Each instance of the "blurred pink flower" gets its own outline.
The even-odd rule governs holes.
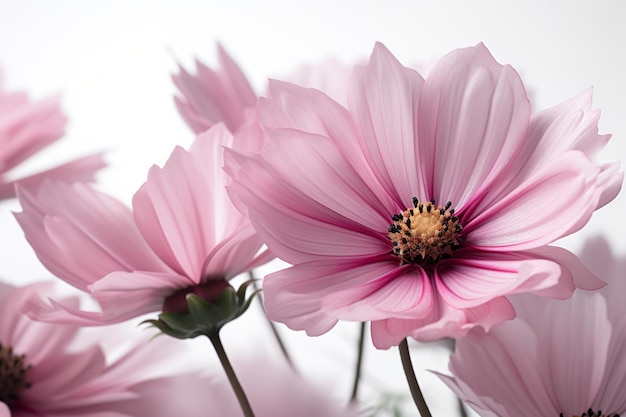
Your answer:
[[[29,158],[57,141],[63,136],[67,119],[61,111],[58,98],[51,98],[36,102],[31,101],[24,92],[8,93],[2,89],[2,78],[0,73],[0,199],[15,197],[14,187],[16,182],[25,187],[37,186],[47,178],[61,180],[92,181],[96,171],[106,166],[100,154],[83,157],[60,166],[29,176],[21,178],[16,178],[12,171]]]
[[[222,46],[218,44],[218,68],[213,70],[198,60],[195,61],[196,73],[192,75],[179,64],[179,73],[171,76],[180,94],[174,97],[175,103],[179,113],[193,132],[200,133],[219,122],[223,122],[231,132],[236,132],[243,126],[256,125],[256,110],[257,96],[243,72],[237,64],[227,53]],[[341,103],[345,103],[347,81],[350,73],[349,68],[333,59],[327,59],[315,65],[304,65],[287,75],[287,79],[302,86],[318,88]]]
[[[174,376],[159,375],[152,369],[163,365],[172,356],[162,343],[145,341],[126,350],[113,361],[107,358],[105,349],[93,342],[93,335],[87,338],[78,327],[35,322],[20,312],[26,301],[40,293],[51,289],[50,283],[39,283],[20,288],[0,283],[0,355],[2,362],[0,369],[0,417],[65,417],[71,415],[90,417],[156,416],[169,417],[173,415],[204,416],[208,403],[199,392],[209,387],[209,381],[194,374],[182,374]],[[99,332],[103,341],[110,335],[106,332]],[[76,303],[77,298],[66,301]]]
[[[512,299],[518,313],[517,319],[495,327],[487,334],[477,330],[457,342],[456,351],[451,358],[450,367],[453,377],[440,375],[450,388],[482,416],[496,417],[541,416],[580,416],[586,413],[588,417],[612,417],[626,413],[626,311],[623,298],[626,293],[626,281],[624,275],[626,259],[611,259],[611,252],[606,241],[597,240],[588,244],[581,257],[591,261],[589,265],[607,273],[599,275],[609,284],[601,290],[591,293],[576,291],[572,298],[564,301],[533,298],[524,295]]]
[[[83,311],[53,301],[51,306],[43,302],[33,303],[30,314],[42,320],[91,325],[119,322],[150,312],[161,311],[186,311],[185,295],[191,292],[208,300],[220,294],[232,277],[245,272],[271,259],[267,251],[258,256],[262,242],[252,227],[247,217],[234,208],[225,190],[228,177],[223,171],[223,146],[232,146],[233,136],[221,124],[198,136],[189,152],[177,146],[163,168],[151,167],[147,180],[134,196],[132,212],[122,203],[83,184],[47,183],[36,192],[18,188],[18,195],[23,208],[16,216],[29,242],[42,262],[53,274],[79,289],[89,293],[100,305],[102,312]]]
[[[441,59],[424,80],[416,71],[402,66],[382,44],[377,44],[367,65],[354,68],[348,91],[348,110],[319,91],[276,81],[270,83],[270,98],[258,101],[259,119],[270,139],[260,154],[226,151],[226,168],[234,179],[231,192],[246,205],[251,221],[271,251],[294,267],[268,275],[263,283],[268,317],[315,336],[327,332],[339,320],[372,321],[372,340],[378,348],[389,348],[408,336],[423,340],[460,336],[476,325],[486,329],[516,315],[506,296],[517,293],[530,293],[553,298],[568,298],[576,287],[594,290],[602,285],[569,251],[546,245],[583,227],[594,210],[614,198],[623,181],[618,162],[599,166],[589,159],[610,137],[597,134],[598,112],[590,110],[590,90],[530,118],[530,106],[521,79],[511,67],[498,64],[483,45],[456,50]]]
[[[173,82],[182,94],[174,97],[176,106],[180,114],[193,132],[200,133],[222,121],[231,132],[236,132],[239,127],[245,124],[247,117],[252,117],[255,121],[254,110],[257,100],[257,96],[247,79],[239,67],[218,43],[218,57],[219,67],[216,71],[196,59],[196,74],[192,75],[179,65],[179,73],[172,76]]]
[[[356,407],[349,407],[332,397],[332,389],[324,390],[305,380],[284,362],[278,362],[266,357],[252,357],[244,360],[238,357],[236,372],[248,397],[256,417],[271,417],[286,416],[309,417],[356,417],[360,415]],[[241,409],[226,378],[213,379],[213,385],[206,393],[214,404],[211,408],[216,416],[225,417],[241,417]]]

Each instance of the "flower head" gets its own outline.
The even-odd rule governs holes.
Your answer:
[[[174,376],[159,375],[150,367],[156,363],[166,361],[167,353],[162,344],[155,341],[147,345],[137,344],[112,361],[107,356],[106,349],[93,342],[93,335],[85,336],[84,331],[74,326],[37,322],[20,313],[27,301],[41,292],[50,290],[50,283],[35,283],[20,289],[0,282],[0,412],[0,416],[27,417],[33,416],[48,417],[62,417],[70,415],[78,415],[87,417],[118,416],[171,416],[175,409],[184,415],[199,416],[204,415],[201,407],[209,407],[201,395],[194,399],[195,406],[191,408],[183,397],[197,391],[203,379],[193,374],[182,374]],[[77,299],[67,299],[67,303],[77,303]],[[208,381],[204,380],[204,389],[208,387]],[[103,337],[108,332],[99,332]]]
[[[194,133],[200,133],[220,122],[224,123],[231,132],[235,132],[238,128],[246,123],[247,113],[253,118],[257,97],[246,77],[236,63],[221,46],[217,45],[219,66],[215,71],[196,59],[196,74],[192,75],[181,66],[179,73],[172,76],[174,83],[179,89],[181,94],[174,97],[175,103],[180,114]]]
[[[260,154],[228,151],[226,168],[233,177],[232,193],[246,205],[251,221],[271,251],[294,266],[267,276],[264,282],[265,303],[269,317],[315,336],[330,330],[339,319],[371,322],[374,345],[384,348],[397,344],[407,335],[423,340],[462,335],[476,325],[487,329],[516,314],[506,296],[517,293],[531,293],[554,298],[568,298],[576,287],[590,289],[602,286],[570,252],[547,244],[584,226],[595,209],[614,198],[621,186],[622,177],[617,164],[596,165],[590,158],[609,138],[597,133],[598,112],[590,110],[591,95],[588,91],[558,106],[530,117],[530,104],[520,77],[511,67],[498,64],[483,45],[456,50],[441,59],[424,80],[419,73],[400,64],[382,44],[376,44],[368,64],[354,68],[348,89],[347,109],[319,91],[276,81],[270,83],[269,98],[259,100],[258,117],[269,139]]]
[[[15,214],[29,242],[44,265],[56,276],[91,295],[100,305],[103,312],[86,312],[54,302],[49,306],[44,303],[34,304],[31,313],[41,319],[93,325],[120,322],[149,312],[186,310],[186,293],[193,293],[209,301],[218,297],[230,279],[271,259],[267,252],[259,255],[262,243],[247,218],[232,205],[224,188],[228,179],[222,168],[222,146],[232,146],[233,137],[221,124],[198,137],[189,151],[176,147],[163,168],[153,167],[148,174],[148,179],[134,196],[132,212],[120,202],[83,184],[47,183],[36,192],[19,189],[19,196],[24,212]]]
[[[599,275],[609,283],[604,289],[591,293],[578,291],[568,300],[548,300],[519,295],[512,301],[519,313],[516,319],[493,328],[488,334],[478,330],[457,341],[456,350],[451,358],[450,367],[453,377],[441,375],[442,379],[465,401],[483,416],[513,417],[522,415],[612,417],[626,413],[626,359],[623,354],[626,348],[626,318],[623,301],[626,290],[623,267],[625,260],[611,259],[609,246],[605,241],[596,241],[587,245],[582,255],[595,270],[606,272]]]
[[[25,188],[39,185],[46,179],[89,181],[93,180],[94,173],[105,166],[101,155],[93,155],[81,158],[57,167],[27,177],[17,178],[11,172],[29,158],[57,141],[63,136],[67,119],[61,111],[58,98],[50,98],[36,102],[31,101],[24,92],[10,93],[3,91],[1,73],[0,75],[0,199],[15,197],[14,185],[18,183]]]

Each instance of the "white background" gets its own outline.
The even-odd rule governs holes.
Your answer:
[[[346,63],[366,59],[375,41],[382,41],[404,64],[430,63],[452,49],[484,42],[499,62],[512,64],[520,73],[530,93],[534,111],[554,105],[594,85],[594,108],[602,109],[600,132],[615,135],[600,157],[605,160],[622,159],[626,156],[626,3],[618,1],[445,1],[264,1],[78,1],[0,0],[0,63],[8,90],[25,89],[37,99],[60,92],[69,121],[66,138],[27,168],[33,169],[94,151],[106,150],[110,167],[100,173],[98,187],[127,202],[145,178],[149,166],[163,163],[176,143],[187,147],[194,138],[176,112],[172,98],[175,90],[169,75],[176,70],[177,59],[190,68],[195,56],[210,64],[215,63],[215,43],[220,41],[242,67],[260,93],[267,77],[279,78],[299,65],[334,56]],[[356,325],[347,323],[325,337],[312,340],[282,328],[301,367],[342,399],[348,395]],[[0,277],[18,284],[49,277],[24,240],[9,211],[20,209],[15,201],[0,203]],[[587,236],[602,233],[612,242],[617,253],[626,253],[626,238],[624,221],[625,197],[621,196],[597,213],[583,231],[565,239],[562,244],[576,251]],[[368,399],[384,389],[406,395],[395,349],[379,352],[368,349],[365,388]],[[238,351],[274,349],[269,334],[252,319],[245,318],[225,330],[224,337]],[[436,416],[453,415],[454,406],[439,381],[420,371],[426,395]],[[442,347],[414,348],[413,352],[417,368],[446,369]],[[266,339],[251,342],[248,334]],[[406,415],[418,415],[413,408]]]

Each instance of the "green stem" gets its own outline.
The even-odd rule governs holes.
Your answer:
[[[296,370],[295,366],[278,331],[276,327],[274,322],[268,319],[265,313],[264,305],[263,301],[262,292],[259,292],[256,297],[258,298],[262,310],[263,310],[265,319],[269,325],[274,336],[285,359],[293,370]],[[255,291],[259,290],[258,284],[256,280],[252,284]],[[250,279],[254,279],[252,271],[249,271]]]
[[[357,401],[357,396],[361,373],[363,357],[366,323],[362,322],[360,325],[360,331],[358,343],[357,358],[353,387],[350,399],[350,402],[353,403]]]
[[[254,417],[254,414],[244,391],[234,371],[222,344],[218,332],[211,335],[207,335],[214,347],[220,361],[226,373],[235,394],[239,402],[245,417]]]
[[[400,355],[403,368],[410,390],[413,399],[422,417],[432,417],[427,405],[422,394],[416,377],[413,368],[408,347],[407,339],[406,338],[400,343],[399,347]]]

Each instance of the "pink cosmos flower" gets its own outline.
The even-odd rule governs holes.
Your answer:
[[[586,247],[583,257],[591,260],[591,265],[608,274],[599,275],[609,283],[605,288],[593,293],[577,291],[572,298],[564,301],[549,300],[520,296],[512,301],[518,312],[518,318],[494,328],[487,334],[478,330],[470,332],[467,337],[457,341],[456,350],[451,358],[450,367],[453,377],[439,375],[450,388],[482,416],[499,417],[536,416],[563,416],[612,417],[626,414],[626,317],[623,299],[626,289],[624,274],[625,259],[611,259],[610,249],[605,241],[596,241]]]
[[[174,97],[177,109],[191,130],[199,134],[219,122],[223,122],[231,132],[236,132],[243,126],[257,125],[255,106],[256,106],[257,96],[243,72],[237,64],[227,53],[222,46],[217,44],[219,68],[213,70],[196,59],[196,74],[191,74],[179,65],[179,73],[172,76],[173,81],[181,94]],[[302,66],[288,76],[288,79],[300,85],[318,88],[341,103],[345,101],[347,81],[350,72],[348,68],[335,60],[329,59],[318,64]]]
[[[246,118],[251,116],[254,120],[254,108],[256,104],[257,97],[246,77],[236,63],[218,43],[217,48],[218,52],[219,68],[215,71],[196,59],[196,74],[192,75],[179,65],[179,73],[172,76],[173,82],[180,91],[181,95],[174,97],[176,106],[180,114],[194,133],[200,133],[222,121],[231,132],[235,132],[238,128],[246,123]]]
[[[38,185],[47,178],[67,180],[92,181],[95,172],[105,166],[101,155],[91,155],[33,175],[21,178],[15,178],[11,171],[35,154],[60,139],[64,133],[65,125],[67,120],[61,110],[58,98],[51,98],[37,102],[32,102],[24,92],[8,93],[2,90],[2,78],[0,73],[0,199],[15,197],[14,185],[18,183],[26,187]]]
[[[296,416],[301,417],[356,417],[360,415],[356,407],[348,407],[332,398],[330,389],[325,391],[306,381],[285,363],[278,363],[266,357],[256,357],[236,361],[239,365],[236,370],[256,417]],[[206,393],[214,404],[211,408],[218,417],[241,417],[241,409],[226,378],[222,375],[221,379],[213,379],[213,385]]]
[[[598,112],[590,110],[591,91],[530,117],[530,107],[522,81],[511,67],[498,64],[483,45],[453,51],[438,62],[425,80],[416,71],[402,66],[382,44],[377,44],[367,65],[354,68],[348,91],[348,108],[343,107],[321,92],[277,81],[270,82],[270,98],[259,100],[258,114],[269,140],[260,153],[227,152],[226,168],[233,177],[232,193],[246,205],[251,221],[271,251],[294,266],[267,276],[263,284],[268,317],[315,336],[327,332],[338,320],[371,321],[373,343],[380,348],[389,348],[408,336],[423,340],[460,336],[476,325],[486,329],[516,315],[507,295],[528,292],[552,298],[569,298],[574,288],[595,289],[602,285],[570,252],[548,244],[583,227],[594,210],[614,198],[621,186],[622,176],[617,163],[597,165],[589,159],[610,137],[597,134]]]
[[[246,216],[234,208],[225,190],[228,178],[222,169],[222,147],[233,145],[233,136],[220,124],[198,137],[189,152],[177,146],[163,168],[153,167],[148,174],[148,179],[134,196],[132,211],[115,199],[80,183],[70,185],[50,181],[36,192],[19,188],[18,195],[23,208],[16,216],[29,242],[42,262],[53,274],[79,289],[89,293],[101,306],[102,312],[84,311],[53,301],[51,306],[41,302],[32,305],[31,315],[40,319],[87,325],[121,322],[145,313],[160,311],[187,311],[185,295],[191,292],[208,300],[219,295],[229,279],[268,261],[271,256],[266,252],[258,256],[262,243]]]
[[[2,362],[0,369],[0,417],[65,417],[71,415],[90,417],[156,416],[169,417],[173,415],[204,416],[209,403],[200,394],[200,386],[205,391],[209,385],[208,381],[192,374],[182,374],[175,376],[159,376],[151,369],[155,364],[164,363],[169,355],[160,340],[146,345],[137,344],[113,361],[107,359],[105,350],[93,342],[93,335],[88,339],[78,327],[35,322],[20,312],[27,300],[41,292],[51,290],[49,283],[36,283],[19,289],[0,282],[0,355]],[[66,301],[76,303],[76,298]],[[107,333],[99,332],[106,337]]]

